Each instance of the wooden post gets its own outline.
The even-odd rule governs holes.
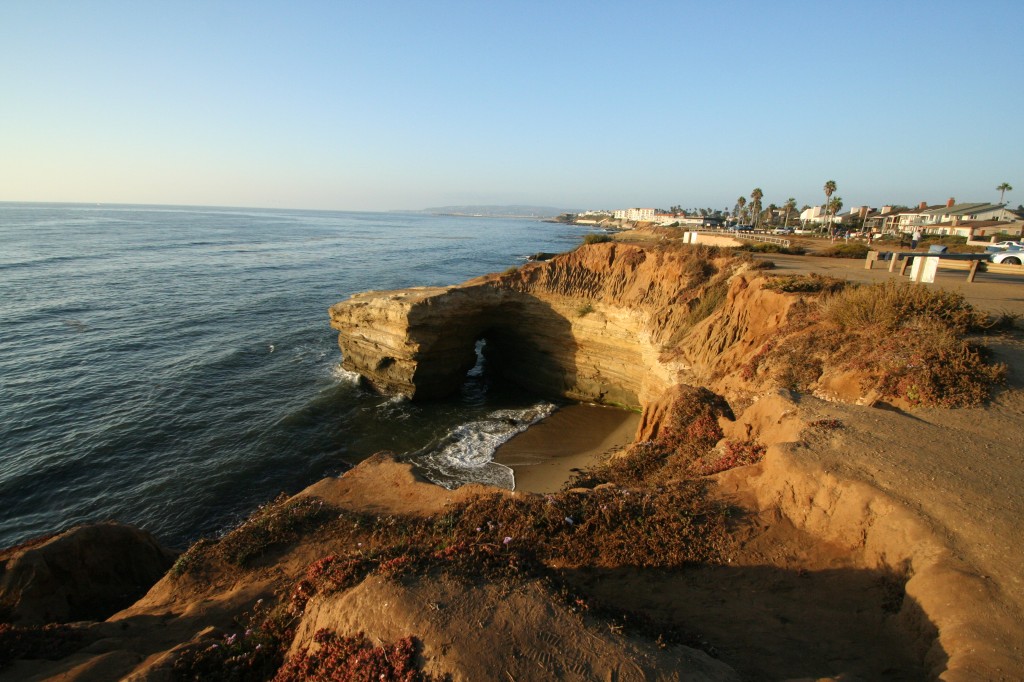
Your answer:
[[[967,283],[973,283],[981,261],[979,260],[973,260],[970,266],[967,278]]]
[[[901,265],[899,270],[899,274],[901,277],[905,275],[906,270],[911,261],[911,257],[904,257],[902,260]]]
[[[888,269],[890,273],[895,271],[896,263],[902,259],[900,254],[896,252],[892,252]]]
[[[869,270],[873,268],[873,263],[878,260],[879,254],[877,251],[869,251],[866,256],[865,263],[865,269]]]

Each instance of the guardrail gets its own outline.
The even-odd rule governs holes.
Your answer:
[[[776,244],[785,248],[789,247],[792,242],[788,239],[771,235],[755,234],[743,231],[731,230],[691,230],[691,231],[704,234],[727,235],[740,239],[759,242]]]
[[[900,276],[904,276],[908,267],[916,258],[935,262],[935,268],[967,272],[967,282],[974,282],[978,272],[1024,276],[1024,265],[1017,265],[987,262],[990,254],[941,254],[918,252],[878,252],[870,251],[865,260],[865,269],[872,269],[875,262],[889,260],[889,272],[898,271]],[[912,281],[925,282],[934,281],[934,271],[928,279],[928,267],[918,267],[913,273]]]

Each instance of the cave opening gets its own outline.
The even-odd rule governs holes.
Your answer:
[[[530,369],[521,363],[529,343],[509,329],[500,327],[488,327],[477,334],[473,343],[473,364],[465,373],[460,389],[461,400],[474,404],[487,404],[509,405],[533,402],[540,398],[550,400],[559,397],[539,390],[530,376]]]

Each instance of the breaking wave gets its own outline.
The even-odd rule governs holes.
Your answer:
[[[415,454],[411,459],[422,469],[424,475],[433,482],[449,489],[454,489],[469,483],[480,483],[514,490],[514,478],[512,470],[506,466],[493,461],[494,454],[499,446],[536,423],[552,414],[557,408],[554,404],[544,402],[525,409],[504,409],[491,412],[486,418],[466,423],[455,428],[437,442]]]

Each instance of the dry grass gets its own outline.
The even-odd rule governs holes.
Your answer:
[[[611,459],[589,470],[569,483],[569,487],[583,485],[592,486],[604,483],[612,483],[622,486],[638,486],[679,482],[693,477],[691,466],[706,455],[723,436],[717,420],[722,416],[733,417],[729,407],[720,397],[704,388],[680,386],[657,436],[654,440],[636,443],[629,447],[623,455]]]
[[[291,499],[283,492],[276,500],[261,507],[240,525],[219,540],[201,539],[180,555],[170,570],[171,576],[179,576],[190,572],[210,558],[216,558],[234,566],[247,566],[270,551],[284,548],[297,542],[307,533],[320,527],[337,515],[337,510],[315,498]]]
[[[767,377],[782,386],[799,391],[813,391],[824,372],[854,370],[861,374],[863,391],[877,390],[884,398],[901,398],[911,405],[938,407],[967,407],[987,401],[992,388],[1002,383],[1006,367],[989,363],[985,353],[963,338],[967,333],[988,328],[994,323],[966,302],[960,294],[908,284],[885,283],[868,286],[847,286],[821,300],[821,305],[807,305],[793,315],[787,329],[743,369],[743,378]],[[785,281],[783,288],[800,288],[800,280],[795,284]]]
[[[943,407],[961,407],[981,404],[989,398],[992,387],[1004,382],[1006,369],[1004,365],[988,363],[985,351],[966,342],[947,327],[933,320],[917,318],[915,322],[882,339],[879,343],[852,361],[851,365],[876,378],[879,390],[887,397],[900,397],[912,405]]]
[[[886,331],[893,331],[910,324],[915,324],[917,319],[928,319],[941,322],[954,333],[962,334],[974,329],[983,328],[987,322],[987,316],[973,308],[959,293],[925,287],[908,283],[895,284],[890,282],[867,286],[849,287],[826,301],[823,307],[824,318],[845,330],[855,330],[876,325]]]

